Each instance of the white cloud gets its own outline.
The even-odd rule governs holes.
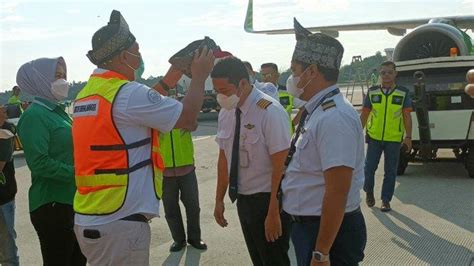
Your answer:
[[[0,15],[9,14],[11,14],[15,12],[17,7],[20,3],[20,1],[16,0],[12,0],[10,1],[0,2]]]
[[[79,9],[68,9],[64,11],[68,14],[80,14],[81,12],[81,10]]]
[[[335,11],[347,10],[349,7],[349,1],[347,0],[334,0],[330,1],[324,0],[296,0],[296,4],[299,10],[304,10],[304,12],[318,13],[337,12]]]
[[[1,16],[0,21],[1,23],[12,22],[19,22],[24,21],[24,17],[16,15],[8,15],[4,17],[2,17]]]
[[[0,29],[0,36],[2,36],[0,42],[28,41],[32,41],[49,39],[54,37],[67,36],[75,36],[83,34],[89,34],[94,30],[86,27],[75,27],[72,31],[70,28],[50,27],[13,27],[6,29]]]
[[[33,28],[21,27],[12,28],[3,30],[1,32],[2,37],[1,42],[22,41],[27,41],[47,39],[48,38],[57,36],[59,32],[55,29],[49,28]]]

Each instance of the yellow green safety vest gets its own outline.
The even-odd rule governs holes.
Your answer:
[[[381,141],[401,142],[404,133],[403,112],[403,106],[407,92],[396,87],[387,95],[383,92],[380,86],[378,86],[368,91],[368,95],[372,108],[372,109],[369,115],[367,126],[367,132],[370,138]]]
[[[294,97],[284,90],[280,90],[278,91],[280,104],[282,105],[288,114],[289,115],[290,129],[290,134],[292,135],[294,131],[294,127],[292,123],[292,117],[291,117],[294,104]]]
[[[194,165],[194,150],[191,133],[180,129],[173,129],[170,133],[160,133],[160,151],[164,160],[165,168],[172,168],[190,165]]]
[[[19,96],[13,95],[9,98],[8,103],[9,104],[20,104],[22,103]]]

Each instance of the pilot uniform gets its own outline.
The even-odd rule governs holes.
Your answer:
[[[342,95],[337,87],[333,85],[316,93],[306,104],[294,136],[290,150],[290,161],[282,181],[283,203],[283,210],[290,215],[293,222],[291,235],[299,265],[309,265],[311,261],[315,247],[321,219],[323,204],[323,200],[326,190],[324,171],[336,167],[344,166],[353,169],[350,190],[347,196],[344,219],[329,253],[331,265],[349,265],[356,264],[363,259],[366,240],[366,229],[364,219],[360,209],[360,194],[364,181],[364,139],[362,126],[357,112],[346,98]],[[304,38],[300,42],[307,42],[300,46],[299,39],[292,59],[302,62],[322,66],[338,70],[343,51],[342,44],[330,46],[337,41],[328,36],[315,34]],[[337,54],[332,54],[327,51],[335,51],[341,49]]]
[[[288,256],[289,242],[289,229],[290,221],[287,215],[281,217],[283,235],[275,242],[267,242],[265,236],[265,219],[267,215],[270,199],[272,173],[273,169],[271,155],[289,149],[290,143],[289,126],[285,110],[277,101],[254,87],[241,107],[231,110],[222,109],[219,114],[218,129],[216,140],[220,148],[224,152],[230,173],[232,177],[232,153],[237,154],[236,146],[238,148],[238,167],[236,184],[237,194],[237,207],[239,218],[247,247],[254,265],[290,265]],[[240,136],[237,146],[233,136]],[[231,176],[229,186],[233,186]],[[236,126],[239,119],[241,126]]]

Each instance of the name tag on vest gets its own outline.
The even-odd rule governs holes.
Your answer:
[[[382,99],[381,95],[372,95],[371,98],[371,102],[374,103],[381,103]]]
[[[403,97],[401,96],[393,96],[392,100],[392,104],[401,105],[402,105],[403,101]]]
[[[99,100],[89,100],[91,101],[76,102],[74,106],[73,117],[93,116],[97,116],[98,112],[99,104]]]

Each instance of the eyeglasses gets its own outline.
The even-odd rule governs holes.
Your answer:
[[[387,74],[391,75],[395,72],[391,71],[380,71],[380,73],[379,71],[380,75],[384,75]]]
[[[273,73],[269,73],[263,74],[262,72],[262,77],[265,78],[271,78],[273,75]]]

